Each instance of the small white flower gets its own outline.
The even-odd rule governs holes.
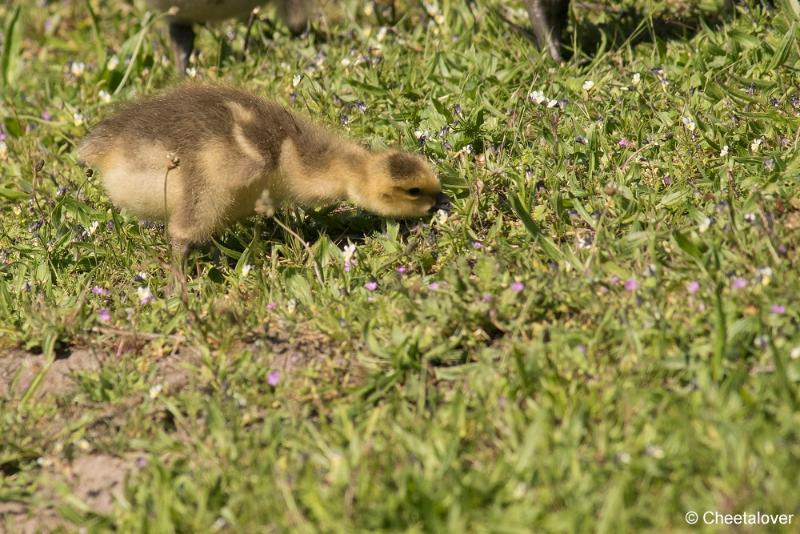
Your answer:
[[[163,385],[161,384],[154,384],[149,390],[149,395],[150,399],[155,399],[160,394],[163,389]]]
[[[243,278],[248,276],[252,268],[252,265],[248,264],[244,264],[246,265],[243,265],[241,270],[241,274]]]
[[[444,225],[447,221],[449,217],[447,212],[443,209],[439,209],[435,214],[435,219],[439,225]]]
[[[110,71],[112,71],[116,69],[120,62],[118,56],[116,55],[112,55],[108,60],[106,65],[106,69]]]
[[[296,310],[297,303],[296,299],[290,299],[287,303],[287,305],[286,305],[288,313],[292,313]]]
[[[149,286],[144,286],[146,287],[141,287],[137,288],[137,292],[139,299],[140,305],[146,305],[150,303],[154,298],[151,290]]]
[[[750,147],[752,152],[758,152],[763,141],[763,138],[758,138],[751,142],[751,143]]]
[[[387,27],[383,26],[381,26],[378,31],[376,35],[376,40],[381,43],[384,39],[387,33]]]
[[[341,60],[341,65],[345,67],[346,67],[350,66],[351,62],[350,58],[346,57]]]
[[[681,121],[688,131],[692,132],[695,130],[696,126],[695,122],[692,118],[685,116],[681,118]]]
[[[96,231],[99,226],[99,222],[97,221],[93,221],[89,226],[88,231],[89,235],[93,235]]]
[[[352,259],[355,253],[356,249],[356,244],[348,243],[343,250],[343,260],[345,264],[348,264]]]
[[[708,217],[705,217],[700,221],[698,229],[700,233],[703,233],[708,230],[712,223],[712,219]]]
[[[641,76],[640,73],[636,72],[638,73],[634,73],[632,77],[632,84],[635,86],[639,84],[641,80]]]
[[[728,155],[729,151],[729,147],[727,144],[723,146],[720,152],[720,157],[724,157]]]
[[[769,267],[765,267],[757,269],[756,274],[757,272],[757,278],[761,284],[765,286],[770,284],[773,274],[773,270]]]
[[[555,99],[550,99],[547,103],[547,108],[551,108],[556,107],[559,103],[559,101]]]
[[[186,74],[191,78],[195,78],[197,75],[197,69],[194,67],[190,67],[186,69]]]
[[[594,82],[591,80],[586,80],[583,84],[582,86],[583,90],[588,92],[589,91],[594,87]]]
[[[299,85],[303,78],[303,74],[295,74],[292,79],[292,87],[295,88]]]
[[[537,104],[541,104],[546,101],[546,97],[544,95],[542,91],[537,90],[529,93],[528,98],[532,103]]]
[[[148,278],[148,274],[142,270],[135,275],[135,278],[143,281],[147,279]]]
[[[98,96],[102,102],[107,103],[111,102],[111,96],[107,91],[103,89],[98,92]]]
[[[76,126],[80,126],[84,123],[85,119],[83,115],[79,112],[74,112],[73,115],[73,121]]]
[[[800,359],[800,346],[795,346],[797,347],[792,348],[790,352],[790,358],[794,360]]]
[[[650,444],[646,447],[645,452],[650,456],[654,458],[659,459],[663,458],[665,454],[662,448],[657,445]]]
[[[70,70],[71,74],[77,78],[81,77],[84,73],[85,69],[85,64],[81,62],[72,62],[70,66]]]

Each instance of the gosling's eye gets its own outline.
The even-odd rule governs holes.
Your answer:
[[[414,197],[418,197],[421,193],[421,192],[420,188],[415,187],[407,190],[407,192],[410,196]]]

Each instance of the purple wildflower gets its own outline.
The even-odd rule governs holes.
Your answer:
[[[395,269],[398,274],[402,275],[408,272],[407,266],[401,265]]]
[[[626,138],[622,137],[618,142],[618,146],[622,148],[627,148],[631,145],[631,141]]]
[[[273,370],[268,373],[267,380],[268,384],[273,387],[277,386],[281,379],[281,376],[279,371]]]
[[[630,278],[624,282],[624,289],[630,292],[635,292],[638,288],[638,283],[636,279],[634,278]]]
[[[483,293],[481,297],[481,301],[485,303],[488,303],[492,301],[493,299],[493,295],[489,293]]]
[[[267,304],[266,308],[270,311],[274,310],[277,308],[277,304],[273,302],[271,302]]]
[[[111,291],[101,286],[94,286],[91,290],[92,293],[98,295],[107,297],[111,295]]]
[[[136,463],[137,467],[142,468],[144,468],[147,464],[147,460],[145,457],[141,457],[141,456],[137,458]]]
[[[372,291],[376,290],[378,287],[378,283],[375,281],[373,281],[372,280],[365,283],[364,286],[367,290]]]
[[[690,294],[694,294],[698,292],[700,288],[700,283],[695,280],[691,280],[687,285],[687,290]]]
[[[41,118],[45,121],[50,121],[51,119],[52,118],[50,113],[46,110],[44,110],[41,114]]]
[[[785,313],[786,309],[784,305],[778,304],[773,304],[771,307],[771,312],[776,315],[779,315]]]
[[[98,319],[102,322],[107,322],[111,320],[111,316],[109,310],[104,308],[100,308],[97,313]]]
[[[525,287],[523,283],[521,282],[515,282],[511,284],[510,289],[515,293],[519,293],[523,291]]]
[[[476,250],[479,250],[483,248],[483,243],[480,241],[476,240],[472,242],[472,248]]]
[[[734,277],[731,282],[731,288],[735,290],[741,289],[745,288],[748,284],[747,280],[741,277]]]
[[[669,175],[664,175],[662,178],[662,182],[663,186],[667,187],[671,185],[673,181],[671,176]]]
[[[618,284],[620,279],[616,275],[612,275],[609,279],[609,283],[612,285],[616,285]]]
[[[440,284],[437,282],[431,282],[428,286],[429,289],[434,291],[440,289]]]

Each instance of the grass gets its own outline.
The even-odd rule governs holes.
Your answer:
[[[684,522],[686,511],[786,513],[800,515],[796,493],[800,483],[800,357],[798,248],[800,244],[800,55],[796,3],[775,11],[741,5],[731,19],[715,15],[716,5],[630,2],[605,11],[599,6],[574,6],[575,58],[556,67],[500,16],[502,2],[462,2],[401,3],[396,30],[385,31],[353,1],[323,21],[328,39],[291,38],[264,13],[245,54],[243,24],[232,22],[200,31],[196,78],[245,86],[376,147],[396,144],[427,155],[453,198],[452,211],[426,221],[386,222],[349,207],[280,215],[296,236],[269,222],[238,224],[192,258],[194,272],[184,284],[171,268],[163,229],[115,212],[96,177],[87,178],[76,163],[75,143],[116,104],[176,82],[162,19],[126,3],[89,1],[0,6],[3,23],[0,168],[0,383],[0,526],[11,532],[24,520],[40,528],[164,532],[361,531],[538,532],[714,531],[724,527]],[[96,458],[119,484],[104,507],[78,466]],[[522,4],[514,2],[503,16],[526,27]]]

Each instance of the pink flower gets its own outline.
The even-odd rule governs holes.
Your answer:
[[[277,386],[277,385],[280,381],[281,377],[280,372],[276,370],[275,370],[268,372],[267,380],[268,384],[273,387]]]
[[[731,288],[735,290],[741,289],[745,288],[748,284],[747,280],[741,277],[734,277],[731,282]]]
[[[493,299],[493,295],[489,293],[483,293],[481,297],[481,301],[485,303],[488,303],[492,301]]]
[[[472,248],[476,250],[479,250],[483,248],[483,243],[477,240],[472,242]]]
[[[111,295],[111,291],[100,286],[94,286],[91,290],[92,293],[98,295],[105,296],[107,297]]]
[[[401,265],[396,268],[396,272],[401,275],[407,273],[408,270],[406,266]]]
[[[779,315],[785,313],[786,309],[784,305],[778,304],[773,304],[771,307],[771,312],[776,315]]]
[[[267,304],[266,308],[270,311],[274,310],[277,308],[277,304],[273,303],[275,302],[271,302]]]
[[[378,283],[375,281],[369,281],[364,284],[364,286],[367,290],[372,291],[376,290],[378,287]]]
[[[103,322],[107,322],[110,321],[111,317],[109,310],[104,308],[102,308],[98,310],[97,315],[99,320]]]
[[[440,289],[440,284],[437,282],[431,282],[428,286],[429,289],[434,291]]]
[[[631,292],[635,292],[638,288],[638,283],[636,279],[634,278],[630,278],[624,282],[624,287],[627,291]]]
[[[622,137],[618,142],[618,145],[623,148],[627,148],[631,145],[631,141],[626,138]]]
[[[523,291],[525,287],[523,283],[521,282],[515,282],[511,284],[510,289],[515,293],[519,293]]]
[[[700,288],[700,283],[695,280],[691,280],[687,285],[687,290],[690,294],[694,294],[698,292]]]

